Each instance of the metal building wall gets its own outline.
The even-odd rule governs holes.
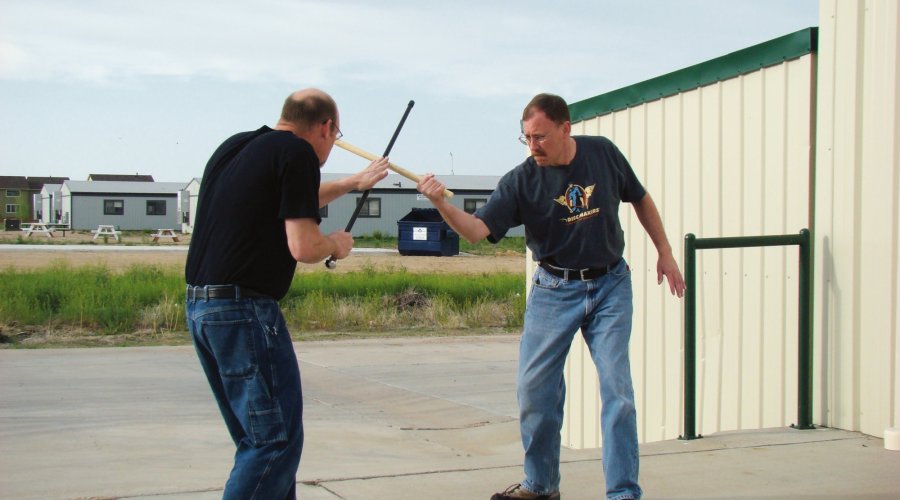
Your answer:
[[[68,205],[71,215],[72,229],[84,230],[95,229],[101,224],[115,225],[118,229],[129,230],[152,230],[162,228],[178,229],[179,225],[176,194],[166,195],[142,196],[118,194],[110,194],[100,195],[76,193],[65,196],[64,200],[68,200]],[[124,200],[124,215],[104,215],[103,210],[104,202],[108,199]],[[148,200],[165,201],[166,207],[166,215],[156,216],[146,215],[146,205]]]
[[[810,186],[814,74],[814,54],[807,55],[639,105],[573,123],[573,134],[602,135],[611,138],[625,154],[659,208],[675,255],[683,271],[683,236],[689,232],[701,237],[746,236],[796,233],[810,224]],[[697,256],[698,310],[698,393],[697,432],[703,433],[788,425],[796,420],[797,364],[797,248],[702,250]],[[632,266],[635,309],[631,356],[641,442],[678,438],[683,429],[683,302],[670,296],[666,285],[656,285],[656,250],[627,203],[620,212],[626,236],[626,258]],[[568,393],[562,444],[576,448],[600,447],[599,405],[597,374],[581,337],[576,335],[566,367]]]
[[[900,252],[900,117],[900,8],[895,0],[822,0],[820,4],[820,43],[818,105],[818,137],[816,151],[815,311],[814,326],[816,349],[815,362],[825,367],[816,380],[814,409],[823,424],[882,437],[885,428],[900,426]]]

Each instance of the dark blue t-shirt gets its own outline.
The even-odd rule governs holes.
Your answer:
[[[602,267],[615,263],[623,256],[625,241],[618,215],[620,202],[638,202],[646,193],[627,160],[613,143],[605,137],[573,136],[576,142],[576,154],[571,164],[563,166],[541,167],[531,157],[502,177],[490,200],[475,213],[490,229],[489,241],[496,242],[503,238],[509,229],[524,224],[527,245],[536,260],[553,260],[557,266],[577,269]]]
[[[216,151],[208,162],[200,188],[196,218],[185,270],[186,283],[193,285],[237,284],[280,299],[288,292],[296,267],[296,260],[292,257],[287,242],[284,220],[290,218],[310,218],[320,223],[318,194],[320,183],[320,167],[319,160],[311,145],[290,132],[274,130],[264,126],[256,131],[239,133],[225,141]]]

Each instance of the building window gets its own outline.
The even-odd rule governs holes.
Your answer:
[[[381,198],[369,198],[363,203],[358,217],[376,218],[380,218],[381,208]],[[361,198],[356,198],[357,206]]]
[[[7,189],[6,192],[6,196],[9,197],[19,197],[20,195],[20,190],[11,189]]]
[[[486,204],[487,199],[481,198],[476,199],[464,199],[464,208],[465,212],[472,214],[479,208]]]
[[[124,215],[124,200],[104,200],[104,215]]]
[[[7,214],[14,214],[18,213],[18,205],[16,204],[6,204],[5,210]]]
[[[162,216],[166,215],[166,200],[147,200],[146,205],[146,215],[153,215]]]
[[[328,217],[328,205],[325,205],[319,209],[319,217],[323,219]]]

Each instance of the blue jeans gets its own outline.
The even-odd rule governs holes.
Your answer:
[[[525,456],[525,488],[536,493],[545,494],[559,490],[561,431],[566,388],[563,374],[565,361],[575,332],[580,328],[598,372],[602,405],[601,419],[603,463],[608,499],[640,498],[642,491],[638,484],[639,458],[635,409],[628,348],[632,324],[632,290],[630,270],[623,258],[606,275],[590,281],[575,279],[563,280],[538,267],[534,276],[525,314],[524,329],[520,343],[517,393],[520,411],[520,427]]]
[[[302,398],[299,368],[289,333],[277,302],[268,298],[200,299],[187,301],[187,322],[200,361],[236,449],[233,466],[222,499],[296,499],[296,479],[304,438],[302,423]]]

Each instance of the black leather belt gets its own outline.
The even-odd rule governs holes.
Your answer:
[[[594,280],[607,274],[614,265],[610,265],[603,268],[594,268],[572,269],[559,267],[546,262],[539,262],[540,266],[549,273],[564,280],[577,279],[584,281]]]
[[[187,300],[202,300],[226,298],[271,298],[269,295],[263,294],[249,288],[243,287],[236,285],[217,285],[195,286],[187,285],[186,290]]]

